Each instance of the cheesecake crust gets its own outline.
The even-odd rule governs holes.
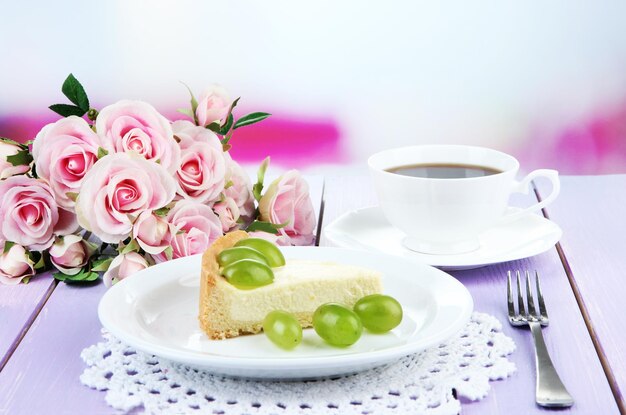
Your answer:
[[[226,312],[229,308],[228,300],[221,291],[215,288],[224,279],[219,273],[219,265],[217,257],[222,250],[233,247],[238,241],[248,238],[248,234],[244,231],[239,230],[226,234],[215,241],[204,253],[202,259],[201,279],[200,286],[199,316],[200,326],[211,339],[222,339],[234,337],[247,332],[256,333],[260,331],[260,327],[254,332],[255,327],[245,327],[234,329],[234,323],[229,317]]]

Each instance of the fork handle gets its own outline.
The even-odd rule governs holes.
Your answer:
[[[544,340],[540,323],[536,322],[528,322],[533,336],[535,351],[536,379],[536,401],[540,406],[551,407],[568,407],[573,405],[574,401],[572,397],[568,392],[562,382],[553,364]]]

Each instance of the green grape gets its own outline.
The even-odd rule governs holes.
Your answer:
[[[218,263],[223,267],[240,260],[245,259],[251,259],[260,262],[264,263],[269,266],[268,262],[264,255],[260,252],[252,248],[241,246],[243,247],[236,247],[225,249],[218,254]]]
[[[318,307],[313,316],[313,327],[318,335],[331,345],[343,347],[352,345],[361,337],[362,331],[362,324],[358,316],[351,310],[339,304],[333,303],[327,303]]]
[[[284,349],[292,349],[302,342],[302,328],[299,322],[293,314],[284,311],[276,310],[267,314],[263,322],[263,330],[267,337],[276,345]]]
[[[278,247],[273,243],[263,239],[259,238],[247,238],[239,241],[235,244],[235,247],[249,247],[258,251],[265,256],[270,267],[279,267],[285,265],[285,259],[282,253]]]
[[[354,309],[355,313],[359,316],[364,327],[374,333],[382,333],[387,332],[399,325],[402,320],[403,315],[403,311],[399,302],[392,297],[380,294],[374,294],[363,297],[355,304]]]
[[[263,263],[250,259],[243,259],[230,264],[222,269],[222,275],[226,278],[228,282],[240,289],[250,289],[266,285],[272,283],[274,279],[274,274],[270,267]]]

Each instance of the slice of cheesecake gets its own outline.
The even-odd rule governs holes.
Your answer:
[[[319,305],[330,302],[335,302],[351,307],[362,297],[382,291],[381,277],[379,272],[362,267],[322,261],[286,259],[286,265],[273,269],[275,278],[271,284],[248,290],[239,289],[229,283],[219,272],[217,256],[222,250],[231,247],[240,240],[248,237],[246,232],[236,231],[221,237],[204,253],[202,260],[199,319],[201,327],[211,339],[224,339],[246,334],[260,333],[263,320],[268,313],[274,310],[282,310],[295,314],[303,328],[312,326],[312,315]]]

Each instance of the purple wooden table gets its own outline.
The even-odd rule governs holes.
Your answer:
[[[626,246],[626,222],[620,213],[626,200],[626,176],[598,176],[594,177],[564,177],[561,197],[547,211],[548,215],[564,229],[563,239],[557,248],[532,258],[452,274],[467,286],[474,298],[475,309],[494,315],[502,321],[505,333],[514,339],[518,349],[510,356],[519,370],[510,378],[492,383],[492,389],[487,398],[478,402],[463,402],[463,414],[532,414],[550,412],[534,405],[534,368],[531,338],[527,330],[513,329],[506,322],[505,297],[505,272],[509,269],[539,269],[543,276],[542,283],[552,325],[544,330],[548,347],[564,382],[576,400],[575,407],[557,412],[572,414],[620,414],[626,414],[622,392],[626,387],[626,358],[620,350],[625,339],[626,320],[622,318],[626,286],[617,279],[626,273],[626,263],[623,259]],[[34,279],[30,284],[13,287],[0,286],[0,414],[101,414],[114,412],[104,401],[104,394],[81,385],[78,379],[84,368],[79,356],[82,349],[100,340],[100,324],[97,318],[96,306],[105,289],[102,284],[90,287],[76,287],[56,283],[46,275]],[[368,177],[364,176],[326,177],[325,184],[320,178],[309,178],[313,197],[318,207],[322,227],[347,210],[377,204]],[[514,204],[528,204],[534,196],[516,198]],[[322,230],[320,244],[329,245]]]

